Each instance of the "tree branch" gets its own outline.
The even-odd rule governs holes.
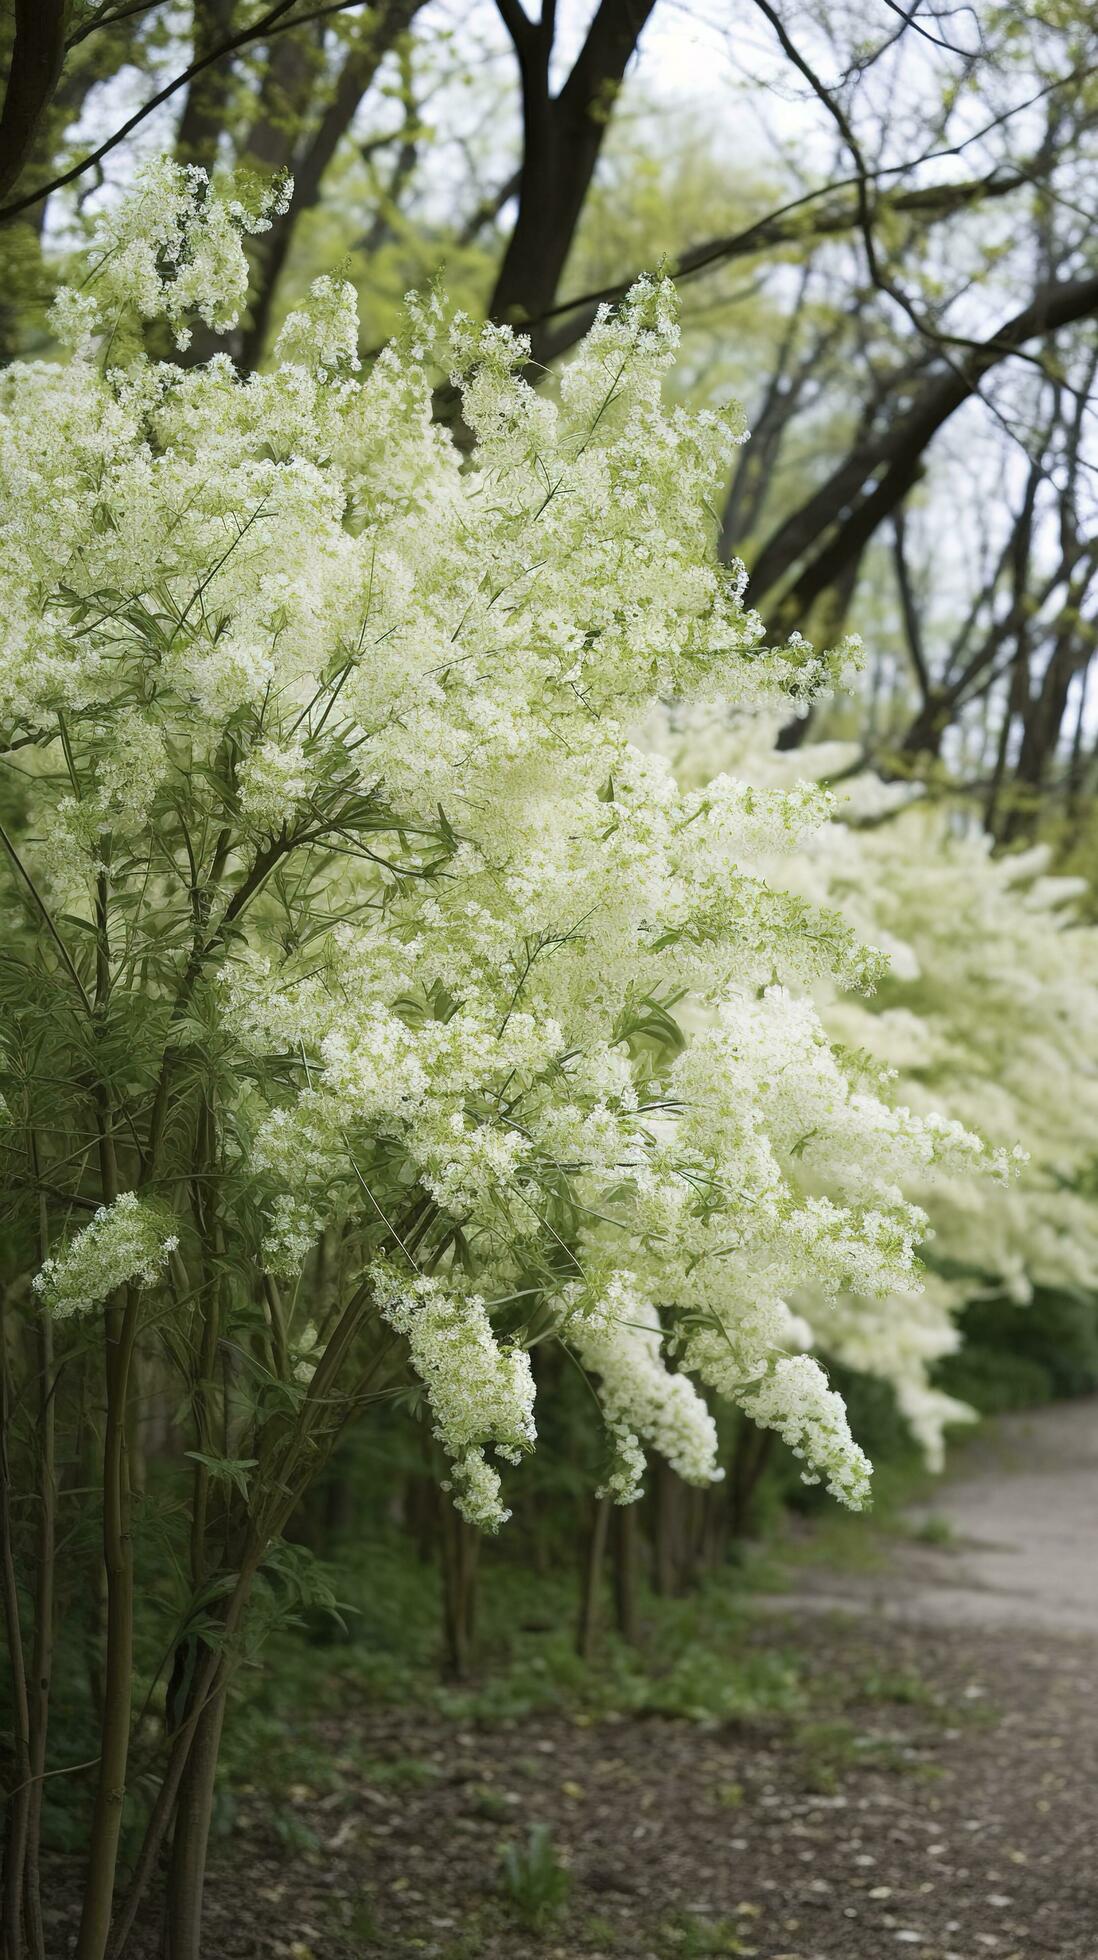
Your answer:
[[[257,21],[195,60],[146,102],[96,148],[59,175],[0,208],[0,225],[9,223],[24,212],[94,168],[159,107],[205,70],[248,44],[347,10],[361,0],[335,0],[288,20],[284,18],[298,0],[276,0],[276,4]]]
[[[1028,341],[1098,313],[1098,276],[1042,285],[1025,308],[983,343],[976,344],[945,372],[936,374],[924,384],[909,408],[884,433],[859,446],[778,530],[761,552],[752,571],[752,588],[756,599],[772,592],[819,539],[830,531],[831,537],[801,573],[783,601],[783,614],[802,618],[811,605],[839,577],[852,556],[861,551],[874,531],[902,502],[917,475],[925,449],[939,429],[976,390],[982,377],[996,364],[1022,351]]]

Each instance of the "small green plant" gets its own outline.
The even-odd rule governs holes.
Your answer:
[[[485,1785],[474,1785],[469,1794],[469,1807],[476,1815],[491,1821],[503,1822],[510,1814],[510,1806],[504,1793]]]
[[[932,1546],[944,1546],[952,1544],[954,1540],[954,1531],[948,1519],[935,1514],[930,1514],[918,1524],[913,1533],[917,1542]]]
[[[684,1914],[663,1928],[658,1952],[661,1960],[708,1960],[708,1956],[743,1956],[755,1950],[744,1945],[732,1921],[725,1919],[709,1921],[690,1914]]]
[[[848,1721],[838,1720],[807,1723],[796,1732],[795,1740],[801,1757],[804,1782],[807,1789],[822,1795],[835,1795],[843,1774],[851,1768],[857,1759],[856,1731]]]
[[[857,1696],[865,1700],[924,1708],[928,1710],[940,1710],[940,1698],[933,1687],[912,1670],[883,1668],[874,1663],[857,1683]]]
[[[381,1938],[380,1928],[372,1900],[367,1893],[363,1893],[354,1903],[351,1908],[349,1923],[349,1930],[357,1939],[372,1944]]]
[[[571,1889],[571,1876],[558,1857],[549,1826],[536,1822],[531,1828],[525,1845],[510,1843],[504,1847],[501,1856],[503,1885],[521,1924],[529,1930],[540,1931],[558,1916],[566,1904]]]
[[[587,1941],[592,1944],[596,1944],[604,1950],[616,1949],[618,1942],[618,1930],[611,1921],[598,1914],[589,1916],[584,1925],[584,1934]]]

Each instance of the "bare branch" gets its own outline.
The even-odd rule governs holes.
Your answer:
[[[94,168],[159,107],[199,74],[248,44],[348,10],[362,0],[335,0],[290,19],[285,18],[298,0],[276,0],[276,4],[249,27],[241,30],[191,63],[136,111],[100,145],[59,175],[0,208],[0,225],[7,223]]]

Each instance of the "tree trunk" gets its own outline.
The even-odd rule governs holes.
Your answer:
[[[137,1304],[132,1297],[123,1308],[112,1306],[106,1310],[106,1365],[107,1409],[104,1448],[104,1562],[107,1580],[107,1645],[99,1770],[90,1837],[88,1867],[76,1960],[103,1960],[108,1944],[126,1784],[130,1732],[133,1665],[133,1551],[130,1520],[127,1405],[130,1363],[136,1326]]]
[[[168,1887],[168,1960],[200,1960],[204,1886],[216,1773],[227,1695],[227,1682],[223,1669],[205,1707],[199,1715],[178,1796]]]
[[[39,1474],[39,1506],[34,1631],[29,1689],[30,1785],[24,1888],[26,1931],[31,1960],[45,1960],[45,1943],[41,1907],[39,1872],[40,1839],[52,1666],[54,1605],[56,1502],[55,1404],[53,1374],[53,1340],[51,1315],[44,1305],[39,1309],[37,1336],[39,1393],[38,1428]]]
[[[754,1498],[772,1452],[774,1437],[773,1431],[760,1429],[746,1417],[741,1417],[734,1450],[728,1489],[728,1503],[732,1539],[742,1539],[749,1535],[752,1523]]]
[[[618,1633],[630,1644],[636,1644],[639,1636],[639,1624],[637,1590],[638,1566],[638,1517],[636,1504],[615,1507],[613,1542],[613,1567],[615,1614]]]
[[[554,302],[609,125],[612,104],[655,0],[601,0],[566,82],[555,96],[551,94],[549,70],[553,44],[552,15],[539,22],[508,20],[518,57],[523,99],[523,158],[515,226],[501,262],[488,310],[491,319],[521,327],[531,321],[533,362],[544,362],[549,335],[536,323]]]
[[[481,1535],[457,1513],[451,1504],[445,1504],[442,1513],[442,1578],[445,1672],[457,1681],[467,1677],[475,1649],[476,1627],[477,1581]]]
[[[588,1661],[592,1658],[600,1616],[601,1596],[611,1505],[609,1498],[604,1496],[595,1500],[582,1571],[580,1607],[576,1637],[576,1651],[581,1659]]]
[[[656,1593],[662,1597],[673,1597],[678,1590],[679,1534],[681,1527],[681,1498],[683,1486],[668,1465],[661,1460],[657,1460],[655,1471],[653,1538],[653,1582]]]
[[[3,1608],[11,1675],[11,1712],[13,1735],[13,1788],[9,1798],[3,1870],[4,1888],[2,1930],[4,1960],[19,1960],[22,1953],[22,1903],[30,1808],[31,1780],[30,1722],[18,1588],[14,1556],[10,1469],[7,1443],[10,1414],[9,1365],[5,1319],[0,1310],[0,1555]]]

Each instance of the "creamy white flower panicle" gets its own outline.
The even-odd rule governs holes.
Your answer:
[[[240,237],[269,230],[273,218],[287,209],[293,182],[283,177],[260,192],[250,211],[239,198],[212,195],[205,171],[161,158],[145,163],[135,193],[108,207],[99,218],[89,251],[87,275],[80,293],[62,292],[52,318],[60,339],[86,353],[96,330],[115,327],[120,317],[130,313],[145,321],[163,317],[172,324],[177,346],[184,350],[191,342],[190,316],[195,315],[220,332],[235,326],[248,295],[248,270]]]
[[[69,915],[93,924],[103,892],[122,985],[151,988],[137,1022],[155,1053],[128,1059],[139,1110],[152,1106],[169,1003],[193,987],[175,1037],[215,1052],[237,1258],[293,1281],[320,1241],[338,1248],[339,1277],[368,1273],[422,1383],[465,1515],[491,1526],[506,1513],[493,1454],[511,1462],[534,1442],[530,1342],[572,1341],[603,1397],[619,1498],[638,1490],[645,1443],[700,1480],[715,1474],[713,1419],[689,1374],[780,1430],[845,1503],[863,1502],[867,1470],[789,1310],[803,1292],[891,1294],[915,1284],[924,1217],[907,1186],[980,1159],[964,1107],[946,1121],[851,1070],[831,1044],[804,989],[872,985],[885,962],[833,905],[796,889],[794,870],[826,847],[833,800],[815,784],[757,782],[734,762],[681,783],[670,758],[633,734],[663,697],[719,715],[783,714],[838,676],[851,651],[767,646],[740,568],[717,563],[711,511],[743,428],[739,413],[667,409],[660,388],[678,346],[673,290],[642,279],[617,312],[604,308],[552,391],[528,387],[522,337],[448,315],[436,293],[410,303],[404,333],[361,369],[353,289],[323,278],[285,324],[271,371],[242,379],[225,355],[189,368],[146,358],[135,321],[229,321],[245,288],[242,233],[262,221],[194,173],[160,162],[103,222],[87,293],[57,303],[68,359],[14,364],[0,381],[0,724],[38,759],[25,773],[30,858]],[[289,1351],[302,1369],[328,1334],[306,1284],[290,1287]],[[436,383],[452,376],[472,450],[435,421]],[[165,1242],[149,1224],[145,1259],[116,1258],[107,1277],[154,1273]],[[410,1231],[429,1277],[392,1278]],[[86,1265],[98,1240],[80,1235],[56,1265]],[[99,1285],[55,1280],[55,1298],[101,1298]]]
[[[868,1497],[872,1465],[851,1436],[843,1399],[829,1387],[824,1371],[812,1357],[803,1354],[781,1358],[757,1388],[743,1396],[743,1407],[762,1426],[777,1430],[794,1454],[808,1465],[801,1476],[809,1484],[825,1479],[829,1492],[852,1509],[861,1509]]]
[[[308,797],[312,784],[310,766],[301,741],[292,741],[282,747],[272,741],[256,744],[242,769],[240,779],[242,812],[259,826],[277,834],[293,816],[295,808]]]
[[[407,1339],[412,1362],[427,1391],[434,1432],[453,1461],[452,1482],[455,1503],[470,1522],[494,1529],[511,1514],[501,1504],[499,1475],[484,1457],[487,1445],[503,1460],[516,1464],[535,1445],[534,1388],[528,1353],[516,1348],[502,1348],[496,1341],[483,1299],[474,1294],[455,1295],[430,1278],[402,1283],[383,1270],[377,1274],[377,1292],[386,1320]]]
[[[709,1408],[688,1375],[670,1372],[661,1357],[662,1331],[658,1309],[631,1284],[627,1273],[613,1275],[596,1304],[578,1313],[568,1329],[570,1341],[585,1366],[599,1376],[601,1401],[614,1451],[614,1465],[605,1490],[622,1502],[641,1494],[639,1480],[645,1468],[641,1439],[657,1450],[686,1481],[698,1484],[721,1480],[724,1473],[717,1463],[717,1429]]]
[[[168,1214],[160,1206],[143,1201],[133,1191],[123,1193],[109,1206],[99,1207],[90,1221],[57,1256],[47,1258],[33,1281],[34,1289],[58,1318],[85,1313],[105,1303],[121,1287],[128,1284],[149,1288],[159,1280],[179,1241]]]

